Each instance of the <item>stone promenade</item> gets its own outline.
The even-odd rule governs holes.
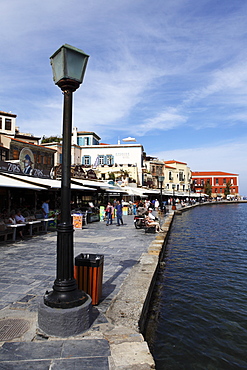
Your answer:
[[[154,368],[154,363],[145,341],[138,328],[140,319],[153,276],[159,262],[158,257],[174,214],[170,214],[160,220],[163,225],[164,232],[159,234],[145,234],[144,230],[136,230],[133,223],[133,216],[124,216],[124,225],[116,228],[116,223],[107,227],[104,222],[98,222],[86,225],[82,229],[74,231],[74,256],[83,253],[104,254],[103,292],[99,305],[93,307],[93,314],[94,322],[88,331],[78,336],[66,338],[49,337],[40,332],[37,327],[37,314],[38,306],[46,290],[51,290],[56,275],[56,232],[51,232],[13,243],[0,243],[0,345],[0,369],[37,369],[75,369],[112,369],[147,369]]]

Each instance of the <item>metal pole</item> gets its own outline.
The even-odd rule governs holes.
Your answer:
[[[160,181],[160,202],[161,206],[160,207],[161,211],[163,211],[163,204],[162,193],[162,189],[163,181]]]
[[[82,291],[78,290],[76,281],[74,278],[74,262],[73,239],[73,226],[71,222],[71,190],[70,186],[71,182],[71,143],[72,121],[72,96],[74,89],[67,86],[64,92],[63,130],[62,164],[61,200],[61,221],[57,228],[57,273],[52,292],[46,294],[44,298],[44,303],[48,306],[55,308],[71,308],[82,305],[87,299],[87,295]]]

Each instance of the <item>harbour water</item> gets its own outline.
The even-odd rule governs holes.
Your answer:
[[[146,336],[156,363],[156,370],[197,369],[225,370],[230,369],[247,369],[247,204],[238,204],[214,205],[198,207],[175,217],[168,243],[163,266],[157,282],[155,298],[152,308]]]

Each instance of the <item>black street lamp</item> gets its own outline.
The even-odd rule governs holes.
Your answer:
[[[165,177],[163,176],[158,176],[158,180],[160,183],[160,206],[162,212],[163,210],[163,205],[162,192],[163,182]]]
[[[175,184],[172,184],[173,193],[172,206],[172,210],[176,210],[175,194]]]
[[[71,222],[71,210],[70,206],[71,198],[71,145],[72,123],[72,93],[78,89],[83,80],[89,56],[81,50],[66,44],[61,47],[50,57],[53,73],[53,77],[55,84],[59,86],[63,93],[64,97],[63,124],[62,166],[61,193],[61,221],[57,228],[57,272],[52,291],[46,294],[44,298],[45,305],[54,308],[59,308],[66,309],[80,306],[87,301],[88,297],[84,292],[79,290],[74,275],[73,226]]]

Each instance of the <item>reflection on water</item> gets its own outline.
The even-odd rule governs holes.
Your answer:
[[[165,260],[165,268],[160,272],[156,292],[156,298],[152,308],[147,333],[148,340],[155,360],[157,370],[170,369],[247,369],[247,204],[229,204],[198,207],[175,218],[168,244]]]

